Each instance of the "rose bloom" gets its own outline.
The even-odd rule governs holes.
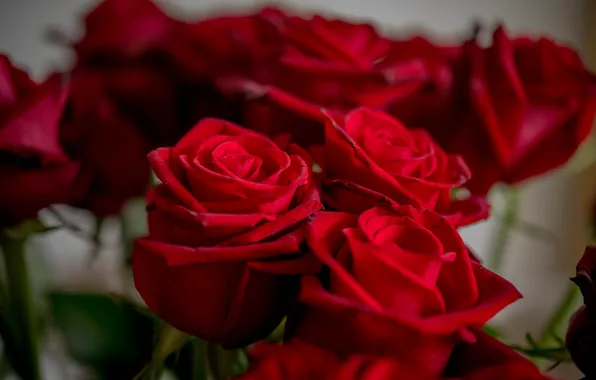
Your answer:
[[[281,120],[285,121],[283,128],[303,145],[321,145],[324,138],[320,128],[292,120],[297,113],[280,112],[280,100],[275,92],[281,91],[318,110],[322,107],[342,112],[361,106],[384,110],[401,120],[410,128],[426,128],[446,152],[461,154],[470,167],[473,177],[465,186],[475,194],[485,195],[496,182],[514,184],[559,167],[569,159],[590,131],[596,105],[594,97],[594,76],[587,71],[576,53],[545,38],[536,41],[525,38],[509,39],[502,28],[495,30],[493,46],[483,48],[473,39],[458,46],[439,45],[420,37],[403,40],[381,36],[371,25],[318,16],[304,17],[269,9],[258,14],[262,19],[270,22],[283,37],[284,46],[277,59],[278,65],[264,65],[271,74],[267,76],[248,75],[235,82],[235,88],[246,95],[246,124],[266,134]]]
[[[75,76],[74,79],[95,76],[119,111],[123,113],[139,127],[143,135],[155,144],[162,145],[173,144],[191,127],[195,120],[185,120],[187,111],[182,109],[189,101],[185,95],[183,99],[177,76],[177,57],[183,54],[186,39],[182,23],[173,19],[167,15],[152,1],[134,0],[123,2],[116,0],[105,0],[95,7],[84,18],[85,33],[82,39],[72,45],[76,58],[75,72],[82,72],[82,76]]]
[[[102,217],[119,213],[124,205],[129,199],[144,194],[150,182],[150,171],[146,156],[151,150],[152,145],[135,124],[120,112],[105,91],[98,77],[75,73],[72,81],[66,109],[61,118],[60,139],[64,148],[70,155],[81,162],[81,171],[76,183],[83,191],[82,196],[72,201],[73,205],[90,210],[97,216]]]
[[[595,77],[587,71],[577,53],[569,48],[558,45],[549,39],[509,38],[503,28],[499,26],[494,33],[492,46],[481,47],[475,38],[463,44],[453,63],[453,85],[449,98],[438,92],[425,98],[414,96],[406,103],[390,105],[388,112],[403,120],[410,126],[426,128],[447,152],[462,154],[472,172],[472,180],[466,185],[473,193],[486,194],[496,182],[514,184],[547,172],[564,164],[574,153],[590,132],[596,107]]]
[[[338,124],[330,118],[325,126],[324,167],[324,174],[327,180],[326,193],[326,201],[332,209],[351,212],[361,212],[386,198],[388,202],[410,205],[432,209],[447,215],[459,214],[457,224],[468,224],[488,217],[488,205],[482,197],[471,197],[464,201],[452,201],[451,190],[466,183],[470,177],[470,172],[460,156],[445,154],[424,129],[408,129],[397,120],[386,114],[366,108],[362,108],[349,113]]]
[[[359,215],[337,212],[318,212],[309,224],[307,242],[313,253],[327,268],[321,276],[303,276],[299,300],[302,306],[288,318],[288,336],[307,341],[343,355],[357,353],[394,356],[414,367],[424,374],[435,376],[443,372],[454,346],[463,341],[473,342],[475,338],[470,328],[482,326],[500,310],[520,297],[515,288],[505,280],[470,259],[468,251],[454,227],[440,216],[430,210],[417,210],[407,205],[394,208],[373,208]],[[415,348],[403,342],[416,342]]]
[[[271,11],[263,13],[263,17],[270,20],[278,29],[284,38],[285,45],[280,61],[280,75],[274,85],[314,103],[333,108],[352,108],[359,105],[382,107],[388,102],[398,101],[422,90],[425,86],[433,84],[444,86],[450,82],[449,73],[443,64],[444,56],[441,48],[420,37],[398,41],[392,40],[379,34],[373,25],[336,19],[328,19],[318,15],[304,17]]]
[[[451,84],[451,73],[445,57],[451,57],[451,49],[438,46],[421,37],[396,41],[380,35],[372,25],[338,19],[327,19],[318,15],[304,17],[273,8],[267,8],[255,14],[258,19],[274,27],[270,34],[280,36],[281,44],[276,49],[261,66],[268,68],[239,77],[232,85],[225,86],[226,92],[239,92],[245,94],[245,125],[271,135],[271,126],[277,126],[292,134],[294,140],[304,146],[321,145],[324,137],[322,129],[315,124],[307,124],[302,120],[294,120],[302,114],[294,112],[289,114],[283,105],[289,97],[294,98],[312,111],[323,107],[342,112],[362,105],[377,108],[384,108],[390,104],[398,103],[432,87],[441,92]],[[279,97],[280,92],[288,95]]]
[[[596,287],[593,282],[596,277],[596,247],[587,247],[583,256],[577,266],[576,276],[572,279],[579,287],[582,293],[584,300],[584,304],[575,312],[570,321],[566,337],[566,344],[573,360],[579,369],[588,377],[596,376],[596,365],[593,359],[596,352]]]
[[[304,255],[302,244],[304,237],[302,222],[321,208],[318,192],[312,182],[310,157],[296,146],[280,141],[278,145],[263,136],[223,120],[204,119],[172,148],[160,148],[149,155],[150,163],[161,183],[147,194],[149,236],[137,240],[133,255],[133,272],[136,287],[150,309],[174,327],[212,342],[222,343],[226,347],[244,345],[265,337],[278,325],[296,296],[300,275],[317,272],[320,268],[313,255]]]
[[[331,380],[392,380],[396,379],[419,380],[439,380],[443,379],[462,380],[548,380],[549,378],[541,374],[537,367],[508,347],[479,330],[474,332],[476,340],[474,343],[461,343],[455,350],[450,358],[446,373],[438,376],[428,376],[390,356],[377,356],[358,354],[343,356],[314,345],[297,340],[292,340],[281,345],[274,343],[258,343],[249,351],[250,365],[246,373],[236,378],[244,380],[308,380],[312,379]]]
[[[59,143],[59,121],[69,87],[64,85],[58,77],[52,77],[42,84],[38,84],[32,81],[25,72],[13,66],[6,56],[0,55],[0,131],[0,176],[3,180],[0,189],[0,227],[17,224],[27,219],[36,217],[38,210],[56,203],[66,203],[75,196],[74,184],[80,166],[68,157]]]

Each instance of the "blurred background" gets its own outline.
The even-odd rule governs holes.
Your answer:
[[[593,159],[596,148],[593,138],[567,166],[522,186],[520,219],[533,228],[514,228],[508,243],[501,274],[516,285],[525,297],[499,315],[493,323],[508,341],[521,342],[527,332],[538,334],[564,294],[577,262],[591,233],[592,204],[596,193],[596,166]],[[422,31],[439,40],[449,40],[468,35],[474,22],[478,21],[487,27],[482,37],[488,38],[495,24],[503,23],[511,34],[545,35],[577,49],[591,69],[596,68],[596,2],[588,0],[369,0],[288,0],[278,2],[309,11],[329,12],[346,17],[372,21],[383,30]],[[102,244],[97,261],[91,262],[92,246],[62,230],[35,241],[31,250],[36,255],[28,257],[35,269],[33,276],[38,289],[70,289],[134,294],[132,282],[117,274],[121,271],[118,223],[107,221],[100,237]],[[80,32],[81,15],[97,2],[90,0],[0,0],[0,50],[39,79],[53,69],[67,67],[70,59],[68,52],[49,43],[46,38],[49,28],[58,27],[74,37]],[[181,17],[189,17],[208,10],[251,8],[264,2],[245,0],[162,0],[165,9]],[[491,194],[494,216],[488,221],[463,230],[463,237],[482,258],[489,251],[502,208],[498,190]],[[59,337],[48,345],[44,363],[48,379],[80,379],[80,370],[59,353],[62,346]],[[562,365],[552,373],[564,379],[579,379],[579,372],[570,365]],[[91,229],[93,222],[89,215],[82,213],[69,214],[74,222]]]

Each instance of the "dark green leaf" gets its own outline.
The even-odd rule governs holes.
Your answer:
[[[29,235],[35,233],[40,233],[48,231],[48,227],[47,227],[38,219],[30,219],[16,226],[9,228],[4,229],[3,233],[10,237],[12,239],[25,239]]]
[[[73,358],[85,365],[95,368],[107,379],[131,379],[144,365],[150,361],[153,350],[156,320],[140,312],[136,306],[103,294],[67,293],[60,293],[56,292],[49,295],[54,323],[63,332],[68,349]]]

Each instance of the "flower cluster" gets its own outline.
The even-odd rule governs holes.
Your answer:
[[[126,200],[145,193],[153,170],[160,183],[147,192],[148,235],[136,240],[132,262],[135,284],[148,307],[166,322],[187,333],[230,348],[252,345],[251,366],[241,379],[546,379],[533,364],[480,330],[490,318],[521,296],[510,283],[482,266],[465,245],[456,229],[489,217],[486,193],[497,182],[516,183],[551,170],[565,163],[589,133],[596,108],[595,77],[584,69],[576,53],[547,39],[509,38],[502,27],[495,30],[491,47],[480,46],[475,35],[458,46],[442,46],[419,36],[406,39],[382,36],[371,25],[265,8],[253,14],[227,15],[194,21],[178,21],[147,0],[105,0],[85,17],[85,36],[73,45],[77,64],[68,75],[55,75],[38,85],[3,57],[0,61],[0,176],[11,179],[0,190],[0,225],[13,225],[35,216],[38,210],[56,203],[69,203],[103,216],[118,213]],[[284,344],[261,342],[286,318]],[[453,196],[462,187],[469,191],[466,197]]]

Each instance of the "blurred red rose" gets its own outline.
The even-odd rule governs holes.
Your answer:
[[[415,372],[405,365],[386,357],[378,357],[367,355],[352,355],[344,357],[311,344],[294,340],[281,345],[273,343],[258,343],[249,351],[250,363],[248,372],[235,378],[239,380],[307,380],[315,379],[328,380],[392,380],[396,379],[419,380],[436,380],[436,378],[422,375]]]
[[[170,17],[151,0],[105,0],[85,16],[85,36],[73,46],[77,61],[74,72],[83,72],[83,76],[95,76],[118,111],[129,119],[155,147],[173,145],[202,117],[221,117],[236,121],[241,113],[240,105],[233,99],[229,99],[214,88],[217,71],[225,62],[215,60],[214,51],[199,49],[196,45],[196,24],[183,22]],[[209,46],[216,46],[217,41],[210,36]],[[236,57],[226,56],[230,61]]]
[[[300,274],[317,272],[319,265],[313,256],[302,254],[303,233],[299,225],[321,207],[317,190],[311,185],[310,160],[302,150],[293,145],[279,146],[263,136],[222,120],[205,119],[192,129],[175,147],[158,149],[149,155],[151,165],[162,183],[149,192],[147,202],[149,229],[149,237],[137,240],[133,257],[133,270],[136,287],[147,304],[157,315],[180,330],[226,346],[240,346],[264,337],[278,325],[296,294]]]
[[[149,180],[149,167],[145,156],[153,149],[174,144],[201,118],[209,116],[220,117],[230,120],[239,120],[242,110],[239,100],[227,96],[215,89],[216,70],[225,65],[214,61],[215,51],[198,47],[196,35],[206,30],[217,32],[215,20],[205,21],[205,27],[176,20],[164,13],[152,0],[133,0],[127,1],[105,0],[85,16],[85,36],[72,46],[76,55],[76,65],[71,75],[73,89],[69,102],[68,112],[63,123],[63,141],[70,153],[84,161],[88,188],[86,196],[75,204],[102,216],[118,213],[125,202],[132,197],[142,195],[146,190]],[[229,55],[223,57],[235,63],[248,61]],[[221,45],[204,35],[211,47]],[[219,40],[225,40],[230,33],[223,33]]]
[[[470,198],[466,201],[452,201],[451,193],[454,188],[463,184],[470,178],[470,172],[460,156],[446,155],[424,129],[408,129],[397,120],[386,114],[365,108],[349,112],[343,121],[338,124],[331,120],[326,123],[323,167],[325,177],[331,182],[327,188],[325,201],[334,209],[339,211],[362,212],[370,202],[366,202],[362,199],[375,193],[397,203],[429,208],[445,214],[465,214],[465,223],[458,218],[458,222],[463,224],[488,217],[488,207],[486,200],[475,197]]]
[[[596,376],[596,364],[593,357],[596,353],[596,285],[593,283],[596,278],[596,247],[587,247],[583,256],[577,265],[576,276],[572,279],[581,290],[584,300],[584,304],[571,318],[566,337],[566,344],[573,360],[579,369],[588,377]]]
[[[455,345],[463,340],[473,342],[474,336],[469,328],[481,326],[503,308],[520,297],[513,285],[470,259],[468,252],[456,230],[440,216],[430,211],[419,211],[407,205],[393,209],[375,208],[358,215],[335,212],[318,212],[309,224],[307,243],[320,261],[328,267],[329,273],[321,278],[313,276],[303,276],[299,300],[303,306],[288,318],[288,336],[304,340],[344,355],[358,353],[377,355],[392,355],[418,369],[421,373],[436,376],[442,372]]]
[[[554,380],[540,373],[539,369],[531,362],[523,357],[507,346],[480,330],[474,330],[475,339],[475,343],[462,343],[456,347],[449,361],[445,376],[445,379],[470,380]]]
[[[167,16],[159,7],[149,0],[133,0],[124,2],[116,0],[106,0],[90,11],[84,19],[85,33],[82,39],[72,46],[76,55],[75,72],[83,71],[85,76],[96,76],[107,94],[115,104],[119,111],[126,113],[129,118],[139,125],[145,135],[158,144],[173,144],[184,132],[181,128],[177,82],[173,57],[183,48],[184,38],[181,23]]]
[[[292,15],[285,15],[279,11],[264,13],[263,17],[270,19],[284,37],[285,44],[281,62],[280,75],[274,85],[317,104],[337,108],[350,108],[360,105],[378,107],[406,97],[420,90],[427,84],[435,81],[443,85],[449,82],[449,72],[442,70],[440,49],[422,38],[400,41],[393,41],[378,34],[371,24],[355,23],[338,19],[327,19],[318,15],[308,18]]]
[[[525,38],[509,39],[501,26],[494,33],[492,46],[484,48],[473,39],[463,45],[453,67],[453,86],[449,100],[435,95],[435,104],[426,103],[414,96],[409,103],[391,105],[389,112],[413,126],[427,129],[448,152],[462,154],[472,173],[472,180],[466,185],[474,194],[486,194],[495,182],[513,184],[557,168],[567,161],[590,132],[596,107],[595,77],[586,70],[577,54],[569,48],[560,46],[545,37],[535,41]]]
[[[68,157],[61,147],[59,140],[59,121],[68,92],[68,86],[61,82],[59,77],[51,77],[44,83],[39,85],[30,80],[25,72],[14,67],[6,56],[0,55],[0,176],[3,180],[0,189],[0,226],[13,225],[36,216],[39,210],[56,203],[65,203],[71,200],[75,193],[74,183],[80,166]]]
[[[279,57],[283,51],[285,44],[281,34],[276,27],[266,16],[271,13],[275,14],[279,12],[274,8],[266,8],[255,13],[249,14],[227,14],[200,20],[186,25],[184,31],[190,44],[189,53],[193,55],[194,59],[186,59],[181,62],[187,71],[186,75],[215,79],[228,76],[250,78],[262,83],[267,83],[276,77]]]
[[[131,198],[143,195],[149,186],[150,171],[146,156],[152,150],[152,145],[137,126],[120,113],[106,93],[99,77],[85,75],[80,72],[74,74],[71,81],[71,90],[66,109],[62,117],[60,135],[62,144],[67,152],[83,163],[77,185],[85,190],[81,198],[74,200],[74,205],[90,210],[101,217],[119,213],[125,202]]]

